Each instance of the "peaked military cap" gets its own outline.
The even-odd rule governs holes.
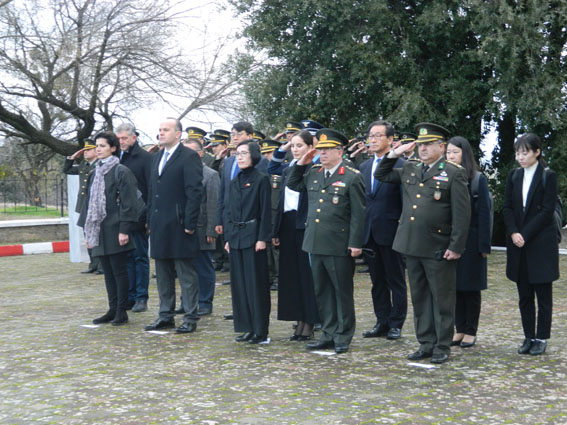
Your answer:
[[[263,140],[266,138],[265,134],[260,131],[255,130],[253,133],[252,138],[255,140],[259,140],[257,141]]]
[[[185,130],[187,133],[187,139],[192,140],[196,140],[204,138],[207,132],[197,127],[189,127]]]
[[[285,125],[285,131],[286,133],[299,131],[300,130],[303,128],[301,123],[292,121],[288,121]]]
[[[318,140],[316,147],[317,149],[321,148],[325,148],[342,147],[348,145],[348,138],[343,134],[338,131],[328,128],[324,128],[316,132],[316,136]]]
[[[403,143],[410,143],[416,140],[418,138],[417,137],[414,133],[406,132],[401,132],[400,135],[400,142]]]
[[[96,148],[95,142],[90,139],[85,139],[84,142],[83,150],[88,150]]]
[[[436,124],[424,122],[416,125],[415,130],[418,135],[416,143],[424,143],[436,141],[445,141],[449,136],[449,131],[443,127]]]
[[[265,139],[260,142],[261,153],[263,154],[275,151],[281,144],[281,142],[273,140]]]
[[[217,129],[213,131],[213,135],[217,135],[224,136],[227,138],[228,141],[228,137],[229,139],[231,134],[229,131],[220,129]]]
[[[305,130],[309,131],[312,135],[316,135],[317,131],[321,129],[326,128],[323,125],[315,121],[309,120],[302,120],[301,122],[301,126],[303,130]]]
[[[211,140],[210,145],[212,146],[216,146],[220,144],[226,144],[228,140],[228,137],[223,135],[213,134],[210,137]]]

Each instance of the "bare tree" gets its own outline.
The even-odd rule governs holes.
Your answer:
[[[20,139],[30,144],[41,144],[60,154],[70,154],[83,144],[83,140],[102,128],[112,129],[114,119],[129,117],[134,110],[154,104],[160,99],[170,103],[174,98],[181,117],[194,109],[210,107],[222,108],[235,92],[244,61],[223,63],[219,55],[224,47],[220,45],[203,68],[187,57],[186,51],[174,45],[174,36],[179,20],[188,10],[181,11],[181,1],[177,4],[162,0],[29,0],[21,4],[8,4],[0,9],[0,67],[2,74],[0,81],[0,130],[8,139]]]

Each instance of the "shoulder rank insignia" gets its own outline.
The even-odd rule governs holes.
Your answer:
[[[344,175],[345,171],[345,167],[341,166],[339,169],[339,175]]]
[[[459,168],[464,168],[461,165],[451,161],[447,160],[446,161],[446,162],[455,166]]]
[[[347,165],[345,167],[351,171],[355,173],[359,173],[361,172],[357,169]]]

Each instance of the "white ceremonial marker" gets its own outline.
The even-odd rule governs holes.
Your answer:
[[[94,325],[79,325],[82,327],[92,329],[97,328],[101,325],[96,325],[92,324]]]
[[[435,365],[418,363],[408,362],[408,365],[411,366],[418,367],[426,369],[435,369],[436,367]]]
[[[147,331],[147,333],[153,333],[151,334],[162,335],[170,333],[167,331],[162,331],[154,330],[150,330],[152,331]]]
[[[336,353],[331,351],[310,351],[310,353],[316,354],[324,356],[331,356],[336,355]]]

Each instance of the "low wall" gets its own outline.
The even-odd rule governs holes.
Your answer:
[[[49,219],[14,220],[0,221],[0,245],[15,244],[34,242],[64,241],[69,239],[69,229],[68,225],[69,219],[66,217],[63,218]]]

